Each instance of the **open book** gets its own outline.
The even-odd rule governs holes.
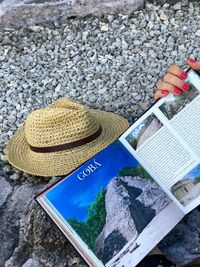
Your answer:
[[[72,173],[40,194],[35,198],[71,242],[90,266],[99,267],[103,266],[110,267],[134,267],[165,237],[186,214],[200,204],[200,78],[195,71],[189,70],[187,82],[191,85],[190,93],[184,93],[180,96],[170,95],[158,101],[141,117],[115,142],[96,155]]]

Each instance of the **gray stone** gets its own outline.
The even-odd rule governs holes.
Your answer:
[[[160,18],[163,22],[164,21],[168,20],[167,14],[166,16],[164,13],[161,13]]]
[[[44,28],[39,26],[29,26],[28,29],[33,32],[40,32],[44,30]]]
[[[23,185],[15,189],[10,198],[8,199],[6,208],[3,211],[1,215],[0,234],[0,236],[1,244],[5,244],[0,246],[0,266],[4,266],[5,261],[10,257],[12,249],[13,251],[14,249],[18,239],[20,220],[26,213],[26,211],[28,207],[31,202],[33,197],[36,193],[36,187],[26,184]],[[10,192],[10,187],[9,190]]]
[[[109,24],[102,24],[100,27],[101,30],[107,32],[109,28],[108,25]]]
[[[11,178],[9,179],[14,180],[18,180],[19,179],[19,175],[16,173],[15,173],[9,177]]]
[[[142,45],[141,44],[142,42],[138,40],[136,40],[132,43],[136,46]]]
[[[12,192],[12,188],[8,182],[7,182],[5,178],[0,176],[0,189],[1,187],[0,194],[0,207],[6,203],[6,201],[9,196]]]
[[[199,30],[195,32],[195,35],[199,37],[200,37],[200,30]]]
[[[6,156],[2,154],[0,157],[3,162],[7,162],[7,160]]]
[[[161,251],[171,259],[175,261],[179,265],[183,266],[183,263],[187,265],[187,267],[195,267],[199,266],[200,262],[200,259],[198,254],[193,253],[197,248],[200,249],[199,245],[200,243],[200,230],[198,226],[198,222],[200,215],[199,207],[198,209],[194,210],[189,214],[185,216],[185,217],[164,239],[159,245]],[[181,255],[181,258],[178,256]],[[190,262],[194,261],[194,263]]]
[[[60,92],[61,88],[61,84],[60,84],[56,86],[55,91],[56,92]]]
[[[22,267],[42,267],[42,266],[38,261],[38,260],[32,258],[28,260],[29,261],[26,261],[25,265],[24,263]]]
[[[106,1],[96,0],[82,0],[84,1],[74,0],[73,1],[65,0],[61,1],[57,0],[48,0],[42,1],[34,0],[28,1],[30,0],[13,0],[12,2],[9,0],[3,0],[0,3],[0,28],[14,28],[21,27],[27,25],[31,25],[48,21],[56,21],[58,18],[63,20],[63,21],[72,16],[83,17],[87,15],[99,15],[120,12],[130,13],[142,7],[145,0],[128,0],[122,1],[112,0]],[[34,32],[38,32],[42,31],[42,28],[38,26],[34,26],[28,29]],[[107,31],[107,26],[103,26],[102,31]]]
[[[173,9],[176,11],[181,10],[181,2],[176,3],[178,4],[173,5]]]
[[[47,266],[51,267],[58,266],[62,266],[75,267],[73,266],[87,267],[83,260],[81,260],[77,253],[64,236],[60,232],[38,205],[36,205],[30,197],[36,194],[37,190],[33,188],[26,188],[23,187],[21,191],[21,197],[17,194],[13,199],[22,203],[18,204],[14,200],[14,204],[18,207],[24,205],[23,210],[17,210],[11,218],[14,222],[16,220],[17,229],[16,234],[19,235],[19,239],[17,240],[16,245],[11,257],[8,257],[8,252],[0,258],[0,264],[5,257],[7,256],[5,267],[13,267],[11,266],[20,267]],[[0,231],[1,241],[3,236],[8,236],[8,231],[11,231],[11,225],[8,223],[8,228],[3,235]],[[12,243],[12,239],[7,241],[7,248],[9,248]],[[27,198],[27,189],[29,192],[29,201]],[[0,256],[3,249],[4,248],[0,248]],[[23,197],[24,197],[23,203],[21,202]],[[32,252],[34,249],[34,257]],[[23,191],[25,191],[23,195]]]

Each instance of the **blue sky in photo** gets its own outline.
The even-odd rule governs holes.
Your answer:
[[[185,178],[190,179],[194,180],[197,176],[200,176],[200,164],[198,165],[196,165],[198,166],[193,169],[186,175],[185,176],[183,179],[187,179]]]
[[[68,218],[73,217],[80,221],[85,221],[87,217],[87,210],[91,203],[93,202],[101,188],[106,188],[110,180],[115,176],[117,176],[120,170],[125,167],[133,167],[138,165],[138,163],[126,148],[118,141],[110,145],[105,149],[79,168],[71,175],[56,186],[50,191],[45,194],[45,195],[63,217],[67,219]],[[88,165],[92,163],[94,158],[97,162],[103,164],[95,172],[91,174],[82,181],[77,178],[78,173],[82,172]]]
[[[142,127],[145,126],[145,125],[147,118],[143,120],[137,127],[133,129],[134,130],[130,132],[127,137],[129,138],[132,137],[138,138],[137,137],[140,132]]]

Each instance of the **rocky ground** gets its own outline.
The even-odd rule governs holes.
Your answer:
[[[86,266],[73,248],[60,233],[50,220],[38,206],[33,199],[35,195],[56,180],[30,176],[11,167],[7,162],[3,152],[5,145],[10,137],[24,121],[28,113],[37,108],[43,107],[62,96],[67,96],[89,106],[115,112],[127,118],[132,122],[146,110],[147,106],[151,103],[156,81],[163,77],[168,65],[175,62],[185,67],[184,63],[189,54],[200,59],[200,40],[199,19],[200,3],[183,1],[172,6],[166,4],[162,7],[151,4],[146,4],[146,8],[129,16],[121,15],[98,18],[90,17],[83,19],[70,19],[65,24],[57,21],[53,24],[34,26],[13,31],[0,31],[0,122],[1,126],[0,151],[1,155],[0,168],[0,222],[0,238],[1,242],[0,251],[0,266],[30,267],[52,266]],[[175,256],[181,254],[188,258],[188,250],[192,249],[190,244],[199,244],[198,230],[199,212],[195,211],[184,220],[174,232],[179,235],[177,240],[173,235],[163,245],[163,249],[168,255],[177,260]]]
[[[47,21],[54,21],[58,18],[63,21],[70,17],[83,17],[89,15],[98,15],[115,13],[119,13],[130,14],[134,11],[139,9],[139,8],[143,7],[144,1],[145,0],[79,0],[17,0],[0,0],[0,27],[16,29],[25,25],[33,25],[36,23],[43,23]],[[156,0],[159,2],[165,2],[169,0]],[[177,0],[170,0],[175,1]]]

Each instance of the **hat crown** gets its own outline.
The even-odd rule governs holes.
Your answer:
[[[89,136],[94,133],[99,129],[100,125],[96,118],[92,115],[90,111],[83,106],[77,103],[71,101],[67,99],[60,99],[53,104],[47,108],[36,110],[31,113],[27,118],[25,125],[25,134],[28,144],[34,147],[47,147],[54,146],[62,144],[69,143],[80,140]]]

